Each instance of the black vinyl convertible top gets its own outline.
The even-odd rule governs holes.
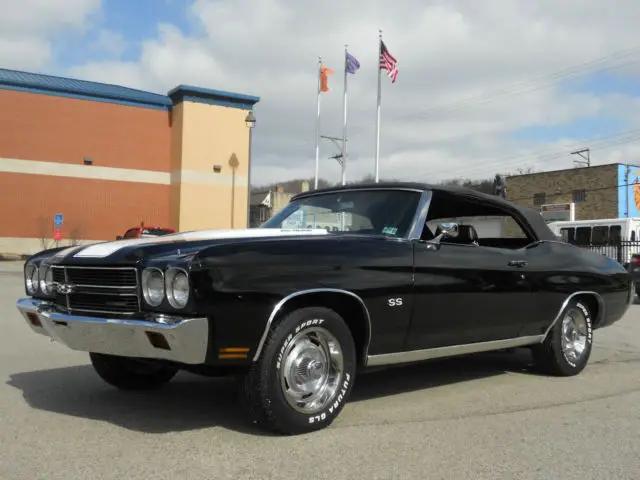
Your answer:
[[[300,193],[293,196],[291,201],[318,194],[329,193],[351,190],[381,189],[385,190],[408,189],[423,191],[430,190],[436,194],[451,195],[458,197],[463,197],[471,201],[476,200],[493,205],[514,215],[525,221],[539,240],[558,240],[548,226],[539,212],[532,208],[521,206],[497,196],[487,194],[466,187],[446,185],[437,185],[415,182],[382,182],[373,184],[359,184],[329,187]],[[470,216],[474,214],[470,212],[461,212],[458,216]]]

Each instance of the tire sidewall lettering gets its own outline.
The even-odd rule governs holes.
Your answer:
[[[334,401],[319,414],[310,416],[308,418],[308,423],[311,424],[322,422],[330,418],[330,416],[335,416],[341,409],[347,396],[351,383],[351,374],[347,372],[344,375],[342,383],[338,391],[339,392]]]
[[[589,349],[591,348],[593,337],[592,318],[589,310],[580,302],[576,302],[575,306],[582,312],[585,318],[586,327],[587,331],[586,340],[586,348]],[[562,356],[567,364],[572,368],[577,368],[579,363],[586,361],[586,353],[576,362],[569,360],[563,352]]]
[[[282,343],[277,355],[276,364],[276,369],[279,370],[282,362],[284,353],[287,347],[292,340],[294,336],[298,334],[302,330],[309,327],[322,325],[325,321],[324,319],[320,319],[316,318],[316,319],[307,320],[297,325],[294,331],[289,333]]]
[[[582,311],[585,318],[587,329],[587,342],[590,346],[592,343],[593,337],[592,320],[591,315],[588,309],[581,303],[577,303],[577,307]]]

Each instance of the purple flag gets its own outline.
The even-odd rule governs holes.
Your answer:
[[[359,62],[354,56],[347,52],[345,52],[346,54],[346,70],[348,73],[355,74],[358,69],[360,68],[360,64]]]

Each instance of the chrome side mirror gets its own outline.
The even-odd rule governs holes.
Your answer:
[[[459,224],[454,222],[443,222],[445,223],[440,223],[438,228],[440,229],[441,233],[438,237],[439,240],[446,237],[455,238],[459,235]]]

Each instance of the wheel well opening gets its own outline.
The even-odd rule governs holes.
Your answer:
[[[342,317],[352,334],[356,349],[357,361],[359,367],[364,364],[365,349],[370,335],[369,328],[369,320],[367,315],[366,308],[358,299],[348,294],[335,292],[319,292],[315,293],[302,294],[287,301],[274,320],[274,323],[285,316],[289,313],[300,308],[309,307],[321,307],[333,310]]]
[[[587,307],[591,313],[593,317],[593,328],[597,328],[601,320],[600,316],[601,310],[600,304],[598,299],[595,295],[591,294],[580,294],[575,297],[575,299],[585,303]]]

